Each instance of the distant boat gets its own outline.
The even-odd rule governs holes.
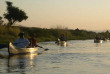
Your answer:
[[[100,40],[94,39],[94,43],[103,43],[103,40]]]
[[[105,39],[104,41],[109,41],[109,39]]]
[[[106,39],[102,39],[105,41],[109,41],[109,38],[104,38]]]
[[[62,46],[66,47],[67,45],[67,41],[58,41],[57,44],[58,46]]]

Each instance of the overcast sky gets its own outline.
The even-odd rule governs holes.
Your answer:
[[[20,22],[22,23],[16,23],[25,26],[33,27],[37,27],[50,28],[56,27],[60,25],[64,27],[67,27],[71,29],[77,29],[75,28],[90,30],[110,30],[110,0],[0,0],[0,16],[2,16],[6,11],[6,5],[5,1],[10,1],[14,4],[12,5],[18,7],[26,12],[28,17],[30,17],[25,21]]]

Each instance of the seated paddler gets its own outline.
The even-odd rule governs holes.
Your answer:
[[[31,34],[29,39],[30,43],[31,48],[32,47],[36,47],[37,45],[37,40],[35,38],[36,35],[35,34]]]
[[[28,47],[30,43],[28,39],[24,38],[24,32],[20,32],[18,35],[19,37],[20,38],[16,39],[14,45],[19,48],[23,48]]]

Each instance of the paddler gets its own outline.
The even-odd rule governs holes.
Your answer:
[[[19,37],[20,38],[16,39],[14,44],[16,47],[23,48],[28,47],[30,43],[28,39],[24,38],[24,32],[20,32],[18,35]]]

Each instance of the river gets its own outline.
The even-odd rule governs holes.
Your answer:
[[[95,44],[93,40],[70,40],[72,41],[68,41],[67,46],[68,47],[58,46],[54,43],[56,42],[42,42],[38,43],[39,45],[49,49],[48,51],[42,51],[44,50],[40,48],[38,49],[43,52],[39,53],[41,54],[37,54],[25,55],[16,56],[18,55],[8,57],[10,56],[7,55],[3,57],[2,55],[0,58],[0,74],[110,74],[110,42],[96,43]],[[2,50],[0,53],[5,55],[6,53],[7,52]]]

